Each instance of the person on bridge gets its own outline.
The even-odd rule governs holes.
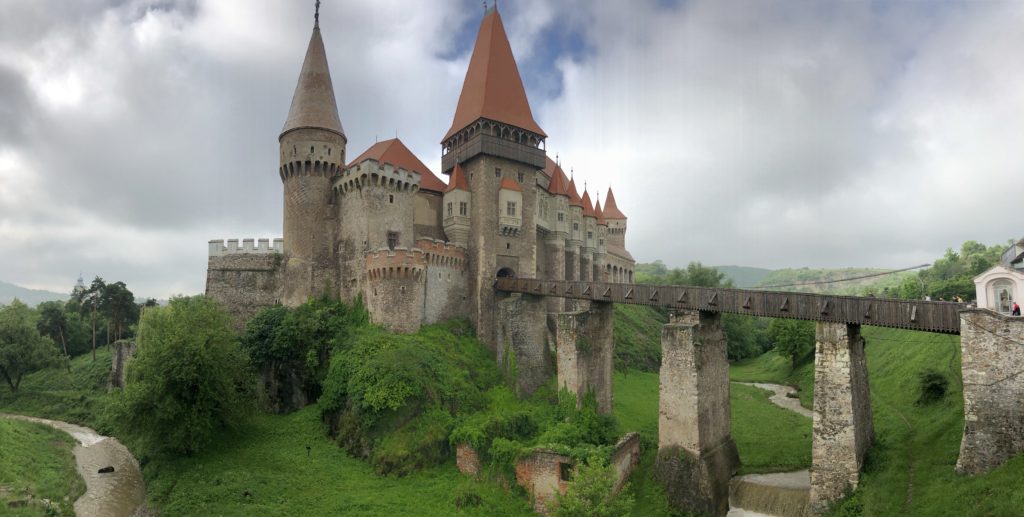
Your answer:
[[[1012,315],[1015,316],[1020,316],[1021,314],[1021,310],[1019,304],[1016,302],[1014,302],[1012,308]]]

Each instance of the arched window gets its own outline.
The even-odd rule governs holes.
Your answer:
[[[1010,314],[1012,310],[1012,306],[1014,301],[1014,291],[1013,284],[1010,280],[1004,279],[993,281],[992,288],[992,299],[993,309],[1003,314]]]

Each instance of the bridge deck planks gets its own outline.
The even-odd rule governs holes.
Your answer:
[[[720,288],[571,281],[558,281],[516,278],[499,278],[494,285],[497,290],[547,296],[655,306],[675,309],[696,310],[770,317],[878,326],[953,334],[960,334],[959,311],[966,307],[961,303],[846,296]]]

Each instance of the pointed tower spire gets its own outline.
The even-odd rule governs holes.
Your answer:
[[[310,40],[286,121],[281,134],[300,128],[316,128],[329,130],[344,136],[344,131],[341,124],[325,50],[319,26],[319,1],[317,1],[312,35]]]
[[[543,138],[547,136],[534,119],[518,69],[498,10],[492,7],[488,9],[481,24],[451,127],[442,140],[442,144],[458,132],[481,118],[503,123],[531,132]]]
[[[627,219],[627,217],[618,209],[612,189],[609,187],[606,197],[604,211],[604,215],[605,219]]]

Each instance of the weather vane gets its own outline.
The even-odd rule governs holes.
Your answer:
[[[318,29],[319,27],[319,16],[320,0],[316,0],[315,5],[315,13],[314,18],[315,22],[314,27]]]

